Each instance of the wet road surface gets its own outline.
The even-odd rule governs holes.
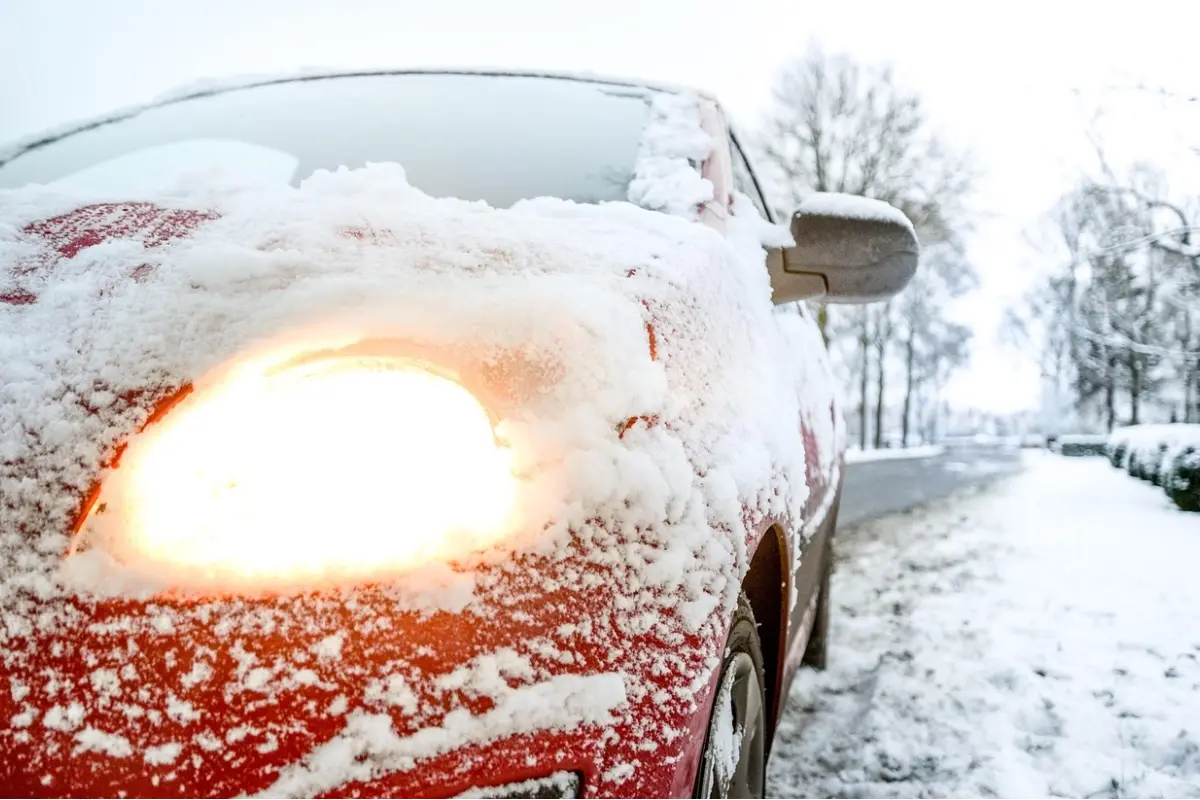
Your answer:
[[[1019,448],[996,445],[959,444],[947,447],[945,453],[933,457],[859,462],[846,464],[846,473],[838,525],[845,526],[901,510],[943,497],[961,488],[977,485],[1021,470],[1021,457]]]

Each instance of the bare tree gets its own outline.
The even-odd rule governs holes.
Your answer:
[[[1167,191],[1161,173],[1138,164],[1120,176],[1102,160],[1101,177],[1084,180],[1061,200],[1052,216],[1069,259],[1045,277],[1034,295],[1042,301],[1021,314],[1014,314],[1010,330],[1021,330],[1037,324],[1042,333],[1043,357],[1053,354],[1060,363],[1064,346],[1071,365],[1077,408],[1093,409],[1108,430],[1123,420],[1133,424],[1144,421],[1146,403],[1171,407],[1172,416],[1191,419],[1198,354],[1193,352],[1197,314],[1197,265],[1190,250],[1189,226],[1174,224],[1187,219],[1182,207],[1162,199]],[[1183,414],[1179,415],[1174,393],[1182,395]]]
[[[771,102],[756,143],[768,188],[779,208],[794,209],[811,192],[841,192],[883,200],[902,210],[913,222],[926,253],[943,244],[958,244],[969,230],[972,217],[968,204],[977,174],[968,155],[948,146],[932,125],[918,94],[899,85],[887,65],[862,64],[842,55],[830,55],[813,45],[805,55],[785,67],[778,75]],[[840,336],[853,342],[859,406],[859,439],[864,448],[868,440],[871,377],[874,372],[874,442],[877,447],[883,442],[889,364],[895,337],[910,327],[902,315],[903,301],[885,304],[865,312],[820,306],[816,314],[827,342],[834,344]],[[940,295],[927,301],[922,313],[935,318],[948,298]],[[959,272],[974,274],[964,256],[956,263]],[[917,381],[909,380],[906,366],[906,396],[916,390]],[[930,288],[918,282],[905,296]]]
[[[885,416],[887,359],[888,345],[893,335],[894,320],[892,300],[871,309],[871,341],[875,353],[876,373],[876,386],[875,419],[873,445],[876,449],[883,447],[885,429],[884,420]]]
[[[924,383],[933,378],[940,359],[946,359],[953,369],[965,362],[966,348],[971,336],[961,334],[961,328],[945,321],[945,308],[954,299],[977,286],[977,275],[967,266],[962,247],[953,241],[926,249],[923,265],[910,288],[896,300],[900,343],[903,355],[904,395],[901,419],[901,436],[903,444],[907,445],[912,424],[911,412],[916,395]]]
[[[843,55],[829,55],[813,46],[806,55],[784,68],[778,76],[759,141],[763,161],[769,170],[768,184],[782,207],[794,208],[811,192],[840,192],[880,199],[900,208],[913,222],[923,243],[941,241],[964,229],[969,213],[966,204],[977,176],[968,156],[947,146],[931,125],[918,95],[896,84],[891,67],[858,63]]]

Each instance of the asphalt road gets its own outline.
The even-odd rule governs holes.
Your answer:
[[[923,458],[887,460],[852,463],[847,465],[838,525],[844,526],[898,511],[946,496],[959,489],[977,485],[1020,470],[1021,458],[1019,449],[992,445],[959,445],[948,447],[942,455]]]

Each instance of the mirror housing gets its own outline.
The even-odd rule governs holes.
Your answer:
[[[791,229],[795,245],[769,254],[768,263],[774,302],[778,304],[803,299],[821,298],[830,303],[856,304],[886,300],[903,290],[915,274],[919,259],[919,244],[911,222],[901,211],[884,202],[851,195],[815,192],[806,198],[792,217]]]

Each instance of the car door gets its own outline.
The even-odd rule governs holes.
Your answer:
[[[823,338],[813,316],[802,301],[776,305],[774,311],[779,334],[784,340],[785,351],[794,355],[784,367],[791,373],[800,403],[800,426],[805,449],[806,479],[809,492],[804,508],[804,518],[800,527],[790,532],[799,558],[795,563],[787,649],[785,670],[789,676],[800,663],[814,620],[838,492],[841,456],[839,414],[832,368]],[[751,199],[760,214],[770,220],[775,221],[748,160],[734,135],[729,133],[734,188]]]

